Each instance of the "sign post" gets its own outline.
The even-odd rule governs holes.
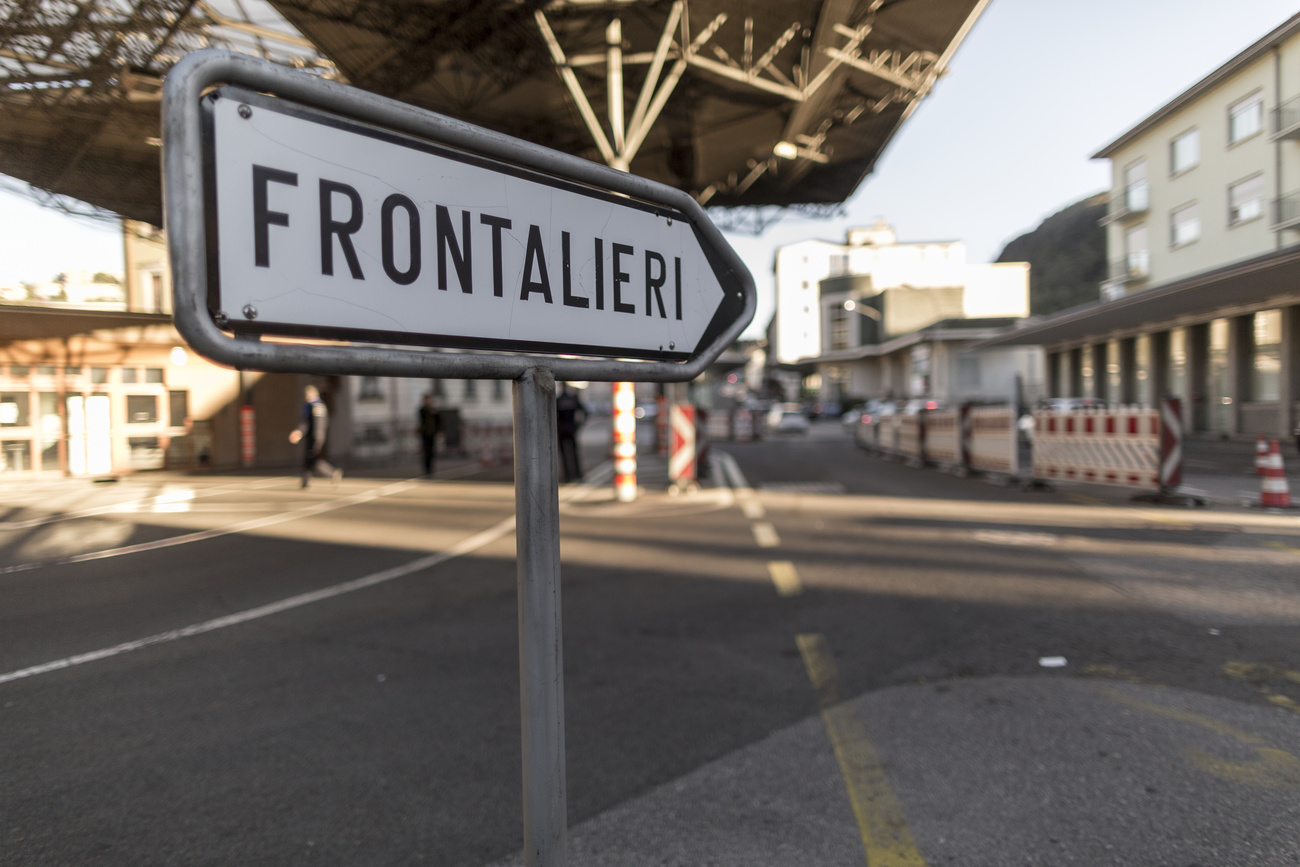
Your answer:
[[[695,200],[682,191],[239,53],[207,50],[190,53],[172,68],[163,87],[164,190],[178,329],[196,352],[240,370],[431,378],[510,379],[513,389],[525,849],[528,867],[565,864],[566,813],[555,380],[679,382],[693,380],[736,339],[755,313],[755,290],[749,273]]]

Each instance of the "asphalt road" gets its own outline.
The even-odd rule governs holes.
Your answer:
[[[805,435],[718,447],[713,476],[728,484],[675,498],[651,489],[635,504],[615,504],[604,486],[564,488],[562,539],[570,839],[573,864],[1243,864],[1300,864],[1300,518],[1239,511],[1132,507],[1125,498],[1020,490],[903,466],[859,453],[833,423]],[[450,467],[436,481],[357,477],[300,491],[290,477],[136,477],[111,486],[74,482],[6,484],[0,496],[0,864],[522,864],[513,494],[505,471]]]

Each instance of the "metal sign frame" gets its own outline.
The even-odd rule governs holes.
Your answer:
[[[163,109],[165,213],[173,273],[174,317],[178,330],[199,354],[237,368],[300,373],[513,380],[517,573],[525,862],[528,867],[563,867],[567,857],[567,795],[565,755],[555,380],[683,382],[694,379],[735,340],[754,315],[756,295],[751,274],[691,196],[669,187],[364,92],[236,53],[207,50],[186,55],[164,80]],[[218,85],[241,87],[269,96],[251,96],[262,106],[273,97],[356,124],[414,138],[608,196],[626,196],[640,208],[648,204],[687,218],[725,293],[736,293],[719,305],[738,312],[734,321],[713,331],[685,362],[575,358],[567,356],[423,351],[367,345],[267,341],[255,330],[216,321],[221,309],[210,306],[210,273],[218,249],[206,223],[215,192],[205,161],[204,99]]]
[[[544,365],[559,380],[674,382],[694,379],[735,340],[753,317],[757,298],[751,274],[695,200],[683,191],[379,96],[233,52],[206,50],[189,54],[174,66],[164,82],[163,121],[163,158],[166,223],[173,271],[175,324],[192,347],[208,358],[239,368],[270,371],[442,378],[518,379],[529,369]],[[215,256],[206,222],[214,194],[205,175],[203,98],[214,86],[241,86],[327,115],[493,161],[515,170],[635,201],[634,207],[657,206],[687,218],[729,298],[723,300],[737,316],[685,362],[582,358],[561,354],[507,354],[419,351],[377,345],[315,344],[263,340],[252,328],[234,330],[231,321],[218,322],[219,311],[210,307],[212,260]]]

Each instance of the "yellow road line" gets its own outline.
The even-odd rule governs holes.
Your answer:
[[[793,563],[789,561],[770,561],[768,565],[769,574],[780,596],[793,596],[801,594],[803,590],[802,583]]]
[[[841,770],[863,842],[868,867],[925,867],[926,863],[917,849],[903,815],[864,725],[852,705],[839,703],[837,670],[827,642],[822,634],[797,634],[796,640],[811,682],[818,694],[823,720]]]
[[[1185,750],[1185,757],[1194,766],[1202,771],[1230,782],[1268,789],[1292,788],[1300,785],[1300,758],[1286,751],[1266,746],[1264,741],[1256,735],[1225,722],[1201,714],[1147,702],[1108,688],[1102,692],[1114,701],[1142,711],[1206,729],[1233,740],[1255,751],[1257,760],[1240,762],[1222,758],[1200,748]]]
[[[756,542],[759,547],[776,547],[780,545],[780,539],[773,525],[767,522],[757,522],[752,524],[752,529]]]

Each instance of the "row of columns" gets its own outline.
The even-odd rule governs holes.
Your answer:
[[[1153,404],[1166,394],[1182,398],[1185,429],[1239,435],[1290,436],[1300,420],[1300,305],[1279,309],[1281,322],[1276,395],[1254,395],[1256,353],[1254,313],[1227,317],[1216,327],[1210,321],[1073,347],[1048,351],[1048,385],[1053,397],[1099,397],[1118,404]]]

